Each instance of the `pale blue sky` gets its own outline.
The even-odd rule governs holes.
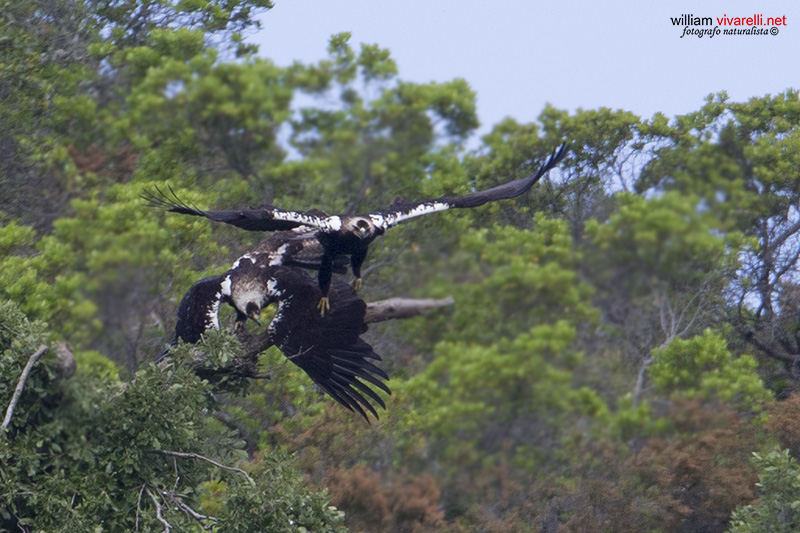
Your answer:
[[[326,45],[331,34],[346,31],[353,33],[351,44],[375,43],[391,51],[403,79],[418,82],[443,81],[464,77],[477,92],[482,134],[506,115],[523,122],[533,121],[547,103],[569,110],[605,107],[626,109],[648,118],[658,110],[670,116],[698,109],[708,93],[726,90],[735,101],[780,92],[790,87],[800,88],[800,5],[795,1],[707,0],[658,2],[646,1],[593,2],[586,0],[543,2],[515,0],[478,1],[470,0],[275,0],[275,8],[262,16],[263,28],[249,39],[260,45],[261,55],[285,66],[293,61],[314,62],[326,56]],[[786,16],[786,23],[777,36],[752,36],[680,37],[684,28],[672,25],[669,19],[687,13],[705,17],[740,16]]]

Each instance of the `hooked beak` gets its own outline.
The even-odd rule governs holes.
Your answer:
[[[254,321],[260,326],[261,324],[260,316],[261,312],[261,308],[254,302],[250,302],[247,306],[246,314],[248,318],[252,319]]]

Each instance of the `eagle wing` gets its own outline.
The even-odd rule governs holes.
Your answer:
[[[160,362],[169,354],[170,348],[176,346],[180,340],[187,343],[197,343],[201,338],[202,334],[209,330],[218,328],[218,310],[221,303],[224,299],[222,287],[223,276],[215,276],[200,280],[191,286],[185,294],[178,308],[175,334],[170,344],[158,357],[155,362]]]
[[[229,224],[250,231],[280,231],[289,230],[302,226],[317,228],[327,228],[326,219],[328,215],[318,210],[313,210],[302,212],[281,209],[268,205],[264,205],[254,209],[209,211],[202,210],[179,199],[173,189],[169,186],[169,195],[155,186],[155,192],[145,189],[140,196],[149,207],[164,209],[171,212],[187,215],[204,217],[214,221]]]
[[[314,280],[304,272],[294,269],[283,269],[273,275],[279,290],[287,291],[281,298],[282,302],[270,326],[274,333],[275,343],[288,359],[301,368],[321,388],[345,408],[358,413],[368,420],[367,411],[378,419],[378,414],[370,400],[385,409],[385,403],[369,384],[391,395],[390,390],[383,381],[389,379],[387,373],[370,361],[381,361],[370,345],[359,337],[367,329],[364,320],[366,305],[348,284],[335,280],[331,288],[331,296],[335,304],[325,316],[320,316],[317,308],[320,292]]]
[[[455,208],[471,208],[483,205],[488,202],[514,198],[525,193],[549,171],[557,165],[566,155],[566,142],[551,153],[547,161],[541,165],[537,172],[523,178],[516,180],[485,190],[462,196],[454,197],[443,196],[439,198],[417,202],[409,202],[397,201],[385,209],[372,212],[369,215],[375,224],[386,229],[409,219],[428,214]]]
[[[319,271],[325,251],[317,237],[318,229],[302,226],[289,231],[280,231],[271,234],[259,244],[257,248],[247,254],[242,258],[252,258],[261,266],[292,266]],[[333,261],[332,271],[339,274],[346,274],[349,262],[348,257],[338,254]]]

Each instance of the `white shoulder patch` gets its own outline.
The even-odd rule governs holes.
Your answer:
[[[255,264],[256,260],[252,257],[250,253],[248,253],[240,257],[233,263],[232,267],[233,269],[238,268],[241,262],[241,261],[246,259],[251,261],[251,263]]]
[[[232,286],[230,274],[224,278],[224,279],[221,284],[221,294],[225,296],[231,296],[231,284]]]
[[[342,226],[342,219],[338,216],[331,216],[325,219],[329,229],[333,231],[339,231]]]

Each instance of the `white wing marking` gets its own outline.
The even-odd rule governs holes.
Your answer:
[[[219,331],[219,325],[218,314],[221,301],[222,294],[219,292],[217,292],[211,307],[206,314],[207,319],[205,325],[205,330],[214,329]]]
[[[284,291],[277,289],[277,280],[274,278],[270,278],[266,283],[267,293],[272,297],[279,298],[283,295]]]
[[[240,264],[243,259],[249,259],[254,265],[257,261],[252,257],[250,253],[248,253],[240,257],[233,263],[232,268],[233,269],[238,268]]]
[[[451,208],[451,204],[440,202],[425,202],[405,211],[397,211],[390,213],[384,215],[386,227],[391,227],[405,220],[428,214],[447,210]],[[377,216],[373,214],[371,217]]]
[[[372,213],[368,215],[374,225],[385,230],[389,227],[385,219],[382,215],[378,214],[372,214]]]

